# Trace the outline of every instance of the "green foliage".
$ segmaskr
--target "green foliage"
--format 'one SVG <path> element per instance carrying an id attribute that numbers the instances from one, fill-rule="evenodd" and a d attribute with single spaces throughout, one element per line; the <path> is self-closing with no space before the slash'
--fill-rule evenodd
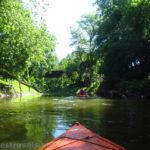
<path id="1" fill-rule="evenodd" d="M 66 72 L 69 78 L 73 84 L 80 86 L 79 82 L 82 83 L 82 86 L 87 87 L 88 91 L 96 91 L 99 85 L 102 84 L 100 90 L 116 90 L 120 91 L 141 92 L 147 91 L 149 81 L 148 81 L 150 70 L 150 15 L 150 2 L 146 0 L 96 0 L 96 5 L 98 5 L 98 9 L 97 14 L 92 14 L 84 15 L 78 23 L 78 25 L 76 28 L 72 28 L 71 32 L 72 38 L 72 43 L 71 45 L 75 47 L 75 52 L 62 61 L 62 64 L 65 63 Z"/>
<path id="2" fill-rule="evenodd" d="M 23 3 L 18 0 L 5 0 L 1 0 L 0 5 L 0 43 L 1 41 L 0 50 L 0 72 L 6 72 L 9 74 L 11 74 L 20 80 L 33 84 L 36 86 L 42 86 L 45 82 L 43 78 L 46 72 L 50 71 L 54 66 L 57 60 L 56 56 L 54 52 L 55 44 L 55 37 L 49 33 L 46 26 L 41 24 L 36 24 L 36 22 L 32 19 L 30 11 L 25 8 Z"/>
<path id="3" fill-rule="evenodd" d="M 79 84 L 82 83 L 81 86 L 92 87 L 92 86 L 95 81 L 98 83 L 99 83 L 98 67 L 99 67 L 100 63 L 100 61 L 95 52 L 96 48 L 95 41 L 97 35 L 96 34 L 98 27 L 98 23 L 99 19 L 98 15 L 94 14 L 86 14 L 88 15 L 84 15 L 78 23 L 77 26 L 78 24 L 77 28 L 72 28 L 71 32 L 72 38 L 72 44 L 70 45 L 74 46 L 76 51 L 70 56 L 72 60 L 71 59 L 71 63 L 68 63 L 67 69 L 68 75 L 72 78 L 73 75 L 74 77 L 74 72 L 76 72 L 76 78 L 73 79 L 75 83 Z"/>
<path id="4" fill-rule="evenodd" d="M 30 44 L 28 42 L 30 38 L 30 31 L 32 31 L 32 27 L 33 23 L 32 19 L 28 17 L 30 14 L 29 12 L 22 9 L 21 8 L 19 2 L 16 0 L 13 1 L 7 0 L 6 1 L 2 0 L 0 4 L 0 28 L 1 34 L 2 34 L 0 39 L 1 43 L 0 48 L 0 55 L 1 63 L 0 61 L 1 70 L 7 70 L 10 72 L 14 73 L 18 73 L 22 71 L 25 67 L 26 66 L 26 62 L 29 56 L 29 51 L 28 47 Z"/>
<path id="5" fill-rule="evenodd" d="M 76 27 L 71 28 L 71 45 L 75 48 L 74 52 L 65 58 L 59 63 L 55 54 L 55 37 L 49 33 L 43 21 L 31 17 L 33 14 L 18 0 L 1 0 L 0 5 L 0 43 L 1 41 L 0 50 L 0 73 L 6 78 L 4 74 L 8 74 L 9 77 L 16 77 L 20 81 L 28 82 L 42 90 L 48 91 L 52 93 L 55 91 L 69 89 L 70 87 L 74 87 L 74 89 L 81 87 L 86 87 L 89 92 L 95 92 L 101 84 L 100 91 L 102 86 L 107 90 L 114 90 L 144 93 L 144 92 L 149 90 L 150 58 L 150 0 L 96 0 L 95 4 L 99 7 L 96 14 L 87 14 L 83 16 L 80 21 L 78 21 Z M 48 79 L 45 80 L 44 76 L 46 72 L 51 72 L 52 69 L 63 70 L 66 74 L 60 78 Z M 41 17 L 40 11 L 37 11 L 44 3 L 40 6 L 37 0 L 29 2 L 35 5 L 32 11 L 37 17 Z"/>
<path id="6" fill-rule="evenodd" d="M 101 14 L 102 20 L 99 24 L 97 43 L 97 47 L 99 47 L 96 52 L 100 53 L 100 57 L 104 60 L 100 68 L 100 73 L 104 75 L 104 79 L 105 83 L 107 83 L 110 88 L 120 88 L 119 83 L 127 81 L 131 84 L 126 86 L 130 89 L 134 89 L 134 86 L 137 90 L 142 88 L 137 83 L 144 80 L 148 75 L 150 71 L 149 64 L 150 66 L 150 45 L 149 41 L 150 35 L 150 27 L 149 29 L 150 21 L 150 2 L 146 0 L 136 0 L 138 1 L 133 0 L 127 1 L 123 0 L 119 1 L 114 0 L 102 1 L 97 0 L 96 2 L 99 7 L 99 13 Z"/>

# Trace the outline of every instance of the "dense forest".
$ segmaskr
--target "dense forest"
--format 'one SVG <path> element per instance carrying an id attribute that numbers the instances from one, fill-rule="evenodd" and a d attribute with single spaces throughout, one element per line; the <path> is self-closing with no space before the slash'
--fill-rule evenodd
<path id="1" fill-rule="evenodd" d="M 78 21 L 76 26 L 71 28 L 71 35 L 72 37 L 70 46 L 74 47 L 75 51 L 59 62 L 55 53 L 55 37 L 47 29 L 47 28 L 43 21 L 37 23 L 33 18 L 32 13 L 20 0 L 1 0 L 0 5 L 0 79 L 5 80 L 9 78 L 11 80 L 16 80 L 27 85 L 35 88 L 40 91 L 48 93 L 51 95 L 65 94 L 72 95 L 79 88 L 84 87 L 90 95 L 97 94 L 103 96 L 130 97 L 145 98 L 150 97 L 149 91 L 150 89 L 150 13 L 150 0 L 94 0 L 93 4 L 97 6 L 97 12 L 95 13 L 86 14 Z M 51 76 L 53 71 L 57 71 L 61 75 Z M 31 4 L 35 3 L 34 0 Z"/>

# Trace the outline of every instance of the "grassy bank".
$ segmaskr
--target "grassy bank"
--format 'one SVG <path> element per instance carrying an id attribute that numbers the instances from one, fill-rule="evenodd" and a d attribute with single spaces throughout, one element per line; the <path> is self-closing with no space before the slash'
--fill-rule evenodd
<path id="1" fill-rule="evenodd" d="M 19 82 L 15 80 L 10 80 L 4 81 L 6 80 L 0 80 L 0 96 L 17 96 L 24 95 L 22 96 L 30 95 L 34 95 L 39 94 L 36 90 L 25 85 L 21 84 L 19 84 Z"/>

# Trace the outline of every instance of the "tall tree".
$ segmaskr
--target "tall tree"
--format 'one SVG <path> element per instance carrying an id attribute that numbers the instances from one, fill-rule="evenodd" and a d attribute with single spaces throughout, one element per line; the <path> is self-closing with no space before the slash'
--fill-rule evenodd
<path id="1" fill-rule="evenodd" d="M 74 46 L 76 51 L 74 52 L 75 58 L 74 62 L 76 62 L 77 69 L 76 70 L 78 74 L 78 80 L 81 80 L 83 83 L 84 81 L 85 86 L 91 86 L 91 84 L 97 80 L 98 76 L 98 74 L 97 69 L 100 64 L 98 59 L 95 54 L 96 54 L 95 51 L 96 49 L 95 40 L 97 36 L 98 21 L 99 19 L 98 15 L 94 14 L 88 14 L 84 15 L 78 23 L 78 24 L 77 28 L 73 28 L 71 31 L 72 39 L 72 44 L 70 45 Z M 78 67 L 77 65 L 78 63 Z"/>
<path id="2" fill-rule="evenodd" d="M 98 0 L 96 2 L 99 7 L 99 13 L 102 17 L 103 22 L 99 24 L 98 36 L 97 41 L 97 47 L 99 47 L 97 51 L 101 56 L 103 58 L 103 62 L 100 71 L 105 77 L 105 82 L 107 82 L 111 88 L 118 88 L 119 83 L 124 80 L 142 80 L 147 77 L 150 70 L 148 66 L 150 65 L 150 45 L 149 41 L 150 37 L 150 32 L 149 28 L 150 20 L 150 2 L 146 0 L 130 0 L 128 1 L 124 0 L 118 1 L 120 0 L 106 0 L 102 1 Z"/>
<path id="3" fill-rule="evenodd" d="M 12 3 L 12 0 L 1 0 L 0 5 L 0 43 L 1 41 L 0 50 L 0 63 L 1 69 L 0 67 L 0 72 L 6 72 L 15 76 L 18 78 L 20 78 L 24 77 L 26 80 L 32 77 L 33 78 L 37 77 L 39 74 L 43 75 L 45 70 L 53 67 L 55 60 L 54 58 L 56 58 L 54 52 L 55 44 L 55 40 L 54 36 L 50 34 L 47 30 L 45 26 L 41 26 L 37 25 L 33 19 L 32 19 L 30 11 L 26 9 L 22 3 L 21 4 L 19 0 L 14 0 Z"/>

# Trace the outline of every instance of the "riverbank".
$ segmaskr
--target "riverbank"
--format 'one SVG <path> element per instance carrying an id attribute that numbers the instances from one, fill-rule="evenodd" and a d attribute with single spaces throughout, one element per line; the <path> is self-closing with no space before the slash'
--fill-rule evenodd
<path id="1" fill-rule="evenodd" d="M 15 80 L 11 80 L 3 81 L 5 80 L 0 80 L 0 97 L 10 97 L 17 96 L 15 97 L 20 96 L 29 96 L 36 95 L 40 94 L 40 93 L 36 91 L 36 90 L 32 88 L 22 84 Z"/>
<path id="2" fill-rule="evenodd" d="M 98 94 L 98 96 L 106 98 L 117 99 L 132 99 L 141 100 L 150 99 L 150 94 L 148 93 L 140 92 L 136 91 L 132 92 L 128 91 L 123 92 L 118 90 L 110 90 L 108 91 L 100 91 Z"/>

